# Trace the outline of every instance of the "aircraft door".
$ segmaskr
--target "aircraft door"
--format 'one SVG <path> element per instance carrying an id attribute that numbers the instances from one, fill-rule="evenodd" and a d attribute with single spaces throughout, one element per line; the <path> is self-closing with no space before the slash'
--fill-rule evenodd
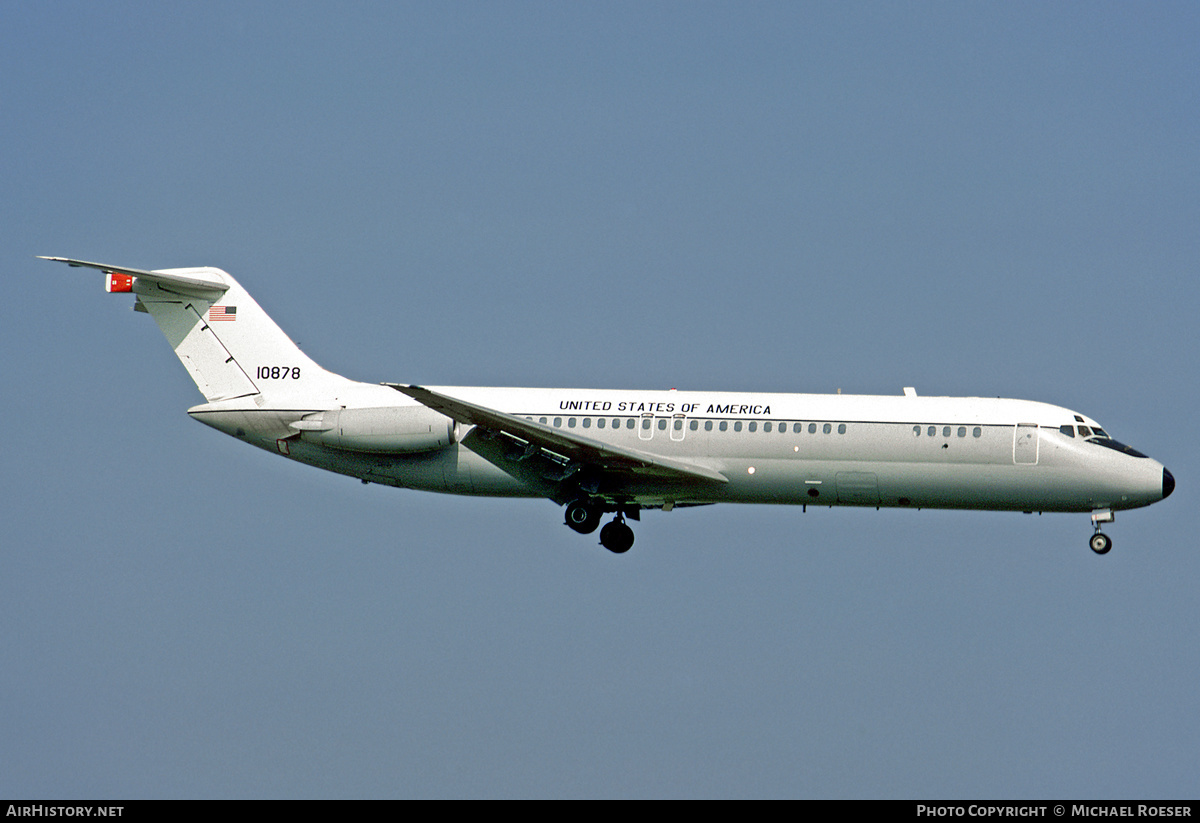
<path id="1" fill-rule="evenodd" d="M 670 425 L 670 440 L 678 442 L 684 439 L 686 431 L 686 420 L 684 414 L 675 414 L 672 419 Z"/>
<path id="2" fill-rule="evenodd" d="M 1039 439 L 1039 428 L 1037 424 L 1021 423 L 1016 426 L 1014 433 L 1013 460 L 1017 464 L 1032 465 L 1038 463 Z"/>
<path id="3" fill-rule="evenodd" d="M 847 504 L 868 505 L 878 505 L 880 501 L 877 474 L 872 472 L 837 472 L 835 477 L 837 498 L 839 502 Z"/>
<path id="4" fill-rule="evenodd" d="M 641 416 L 639 423 L 638 434 L 639 439 L 644 440 L 651 440 L 654 432 L 654 418 L 653 414 L 646 413 Z"/>

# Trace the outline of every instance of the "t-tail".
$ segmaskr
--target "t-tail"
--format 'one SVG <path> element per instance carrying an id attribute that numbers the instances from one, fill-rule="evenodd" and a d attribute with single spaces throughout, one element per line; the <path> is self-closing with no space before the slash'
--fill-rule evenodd
<path id="1" fill-rule="evenodd" d="M 151 315 L 208 403 L 222 403 L 243 398 L 260 406 L 332 406 L 351 386 L 362 385 L 323 369 L 302 352 L 233 277 L 218 268 L 206 267 L 147 271 L 57 257 L 41 258 L 104 272 L 107 292 L 135 294 L 134 310 Z"/>

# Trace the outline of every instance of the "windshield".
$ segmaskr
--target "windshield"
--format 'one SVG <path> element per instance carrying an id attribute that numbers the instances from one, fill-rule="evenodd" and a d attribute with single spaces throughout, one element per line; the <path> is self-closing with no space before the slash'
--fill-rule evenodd
<path id="1" fill-rule="evenodd" d="M 1148 456 L 1130 447 L 1105 435 L 1100 437 L 1090 437 L 1087 442 L 1102 446 L 1139 458 L 1146 458 Z M 1095 431 L 1103 431 L 1098 429 Z"/>
<path id="2" fill-rule="evenodd" d="M 1095 444 L 1139 458 L 1146 458 L 1146 455 L 1112 438 L 1104 429 L 1097 426 L 1077 425 L 1078 435 L 1089 443 Z M 1058 430 L 1063 434 L 1069 437 L 1075 437 L 1075 425 L 1061 425 Z"/>

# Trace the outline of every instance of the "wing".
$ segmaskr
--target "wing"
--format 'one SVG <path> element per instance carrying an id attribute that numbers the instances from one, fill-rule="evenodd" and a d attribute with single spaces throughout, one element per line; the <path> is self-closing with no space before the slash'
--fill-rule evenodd
<path id="1" fill-rule="evenodd" d="M 477 427 L 462 441 L 465 446 L 519 479 L 534 486 L 556 486 L 577 474 L 580 486 L 590 491 L 605 490 L 611 493 L 647 482 L 671 482 L 682 485 L 708 485 L 729 482 L 723 474 L 702 465 L 606 443 L 463 400 L 444 395 L 419 386 L 387 383 L 390 387 L 459 422 Z"/>

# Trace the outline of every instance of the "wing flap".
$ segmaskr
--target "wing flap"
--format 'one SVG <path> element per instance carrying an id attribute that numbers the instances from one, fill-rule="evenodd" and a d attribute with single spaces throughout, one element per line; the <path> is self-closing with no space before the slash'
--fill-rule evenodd
<path id="1" fill-rule="evenodd" d="M 446 395 L 415 385 L 384 383 L 386 385 L 459 422 L 503 433 L 570 460 L 594 466 L 603 470 L 674 479 L 691 482 L 727 483 L 728 479 L 721 473 L 702 465 L 606 443 Z"/>

